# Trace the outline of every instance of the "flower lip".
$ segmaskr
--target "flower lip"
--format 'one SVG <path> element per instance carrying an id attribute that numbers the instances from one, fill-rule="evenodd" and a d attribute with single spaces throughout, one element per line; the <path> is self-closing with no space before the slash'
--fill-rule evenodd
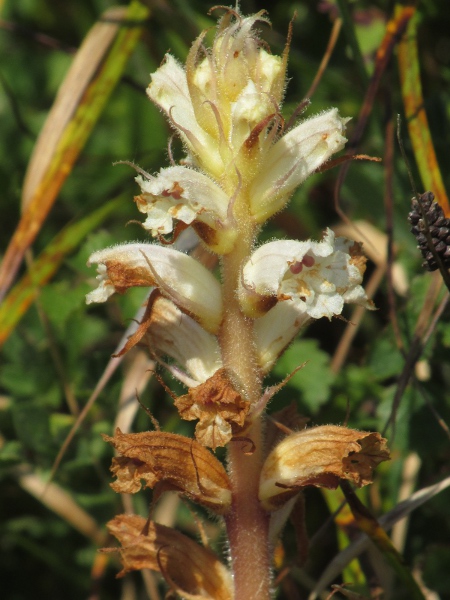
<path id="1" fill-rule="evenodd" d="M 143 227 L 154 235 L 170 233 L 173 229 L 173 219 L 180 220 L 187 224 L 191 224 L 195 220 L 203 221 L 211 227 L 216 228 L 227 220 L 227 212 L 229 201 L 227 194 L 210 178 L 196 170 L 181 166 L 174 166 L 161 170 L 156 178 L 146 179 L 139 175 L 136 179 L 142 190 L 142 194 L 136 197 L 137 206 L 140 212 L 148 215 Z"/>
<path id="2" fill-rule="evenodd" d="M 256 250 L 244 267 L 239 293 L 242 308 L 247 315 L 255 317 L 262 316 L 266 311 L 260 309 L 264 307 L 263 297 L 274 297 L 281 301 L 291 303 L 299 313 L 306 313 L 310 318 L 332 317 L 341 313 L 345 302 L 354 302 L 372 310 L 373 306 L 360 285 L 365 268 L 365 259 L 360 245 L 345 238 L 336 238 L 332 230 L 327 229 L 322 242 L 307 241 L 281 240 L 267 243 Z"/>

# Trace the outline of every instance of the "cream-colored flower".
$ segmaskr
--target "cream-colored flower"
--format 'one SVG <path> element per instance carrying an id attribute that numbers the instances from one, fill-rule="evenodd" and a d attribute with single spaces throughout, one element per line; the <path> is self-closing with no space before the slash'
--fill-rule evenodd
<path id="1" fill-rule="evenodd" d="M 306 120 L 279 139 L 264 156 L 250 189 L 250 197 L 251 213 L 258 222 L 263 222 L 284 207 L 295 188 L 324 163 L 335 153 L 342 150 L 347 140 L 344 136 L 345 126 L 349 119 L 340 117 L 337 109 L 333 108 L 328 111 Z"/>
<path id="2" fill-rule="evenodd" d="M 264 49 L 254 29 L 255 23 L 259 21 L 268 21 L 260 13 L 245 18 L 234 11 L 230 11 L 220 20 L 212 47 L 205 50 L 202 34 L 193 45 L 188 56 L 185 69 L 171 56 L 167 54 L 165 63 L 152 75 L 152 81 L 148 89 L 148 95 L 166 114 L 183 141 L 192 163 L 217 180 L 222 182 L 224 175 L 234 188 L 238 180 L 236 168 L 245 179 L 252 160 L 251 171 L 255 172 L 254 155 L 249 156 L 249 147 L 266 152 L 272 143 L 276 130 L 270 132 L 273 116 L 278 114 L 284 91 L 287 60 L 287 49 L 282 57 L 274 56 Z M 251 138 L 259 126 L 258 134 Z"/>
<path id="3" fill-rule="evenodd" d="M 229 217 L 229 210 L 230 198 L 211 178 L 193 169 L 180 166 L 174 166 L 161 170 L 157 177 L 145 178 L 139 175 L 136 179 L 143 193 L 135 198 L 139 210 L 148 216 L 142 226 L 156 236 L 171 233 L 174 228 L 173 219 L 188 225 L 192 224 L 200 237 L 211 250 L 223 254 L 232 249 L 236 234 L 235 228 L 230 226 Z"/>
<path id="4" fill-rule="evenodd" d="M 254 29 L 256 21 L 266 21 L 261 12 L 246 18 L 231 10 L 220 20 L 212 47 L 204 48 L 204 32 L 194 43 L 188 55 L 185 70 L 170 54 L 153 76 L 147 94 L 166 114 L 186 146 L 189 163 L 205 173 L 194 175 L 181 167 L 171 167 L 150 183 L 138 178 L 144 194 L 138 200 L 139 209 L 148 214 L 145 226 L 155 235 L 172 231 L 172 218 L 194 225 L 199 222 L 203 226 L 196 231 L 211 249 L 221 255 L 230 252 L 235 240 L 236 226 L 233 220 L 233 199 L 246 204 L 245 209 L 257 223 L 262 223 L 284 206 L 297 186 L 344 146 L 346 118 L 341 118 L 335 108 L 306 120 L 278 139 L 282 121 L 280 110 L 285 87 L 288 46 L 281 57 L 270 54 L 262 45 Z"/>
<path id="5" fill-rule="evenodd" d="M 88 266 L 97 262 L 99 287 L 88 294 L 86 300 L 88 304 L 94 302 L 104 302 L 115 292 L 123 293 L 131 287 L 158 287 L 163 295 L 169 298 L 184 311 L 191 315 L 208 331 L 216 334 L 222 318 L 222 299 L 220 285 L 211 272 L 193 258 L 181 252 L 154 244 L 132 243 L 117 246 L 94 252 L 88 260 Z"/>
<path id="6" fill-rule="evenodd" d="M 222 367 L 219 345 L 216 337 L 209 333 L 190 317 L 182 312 L 173 302 L 160 296 L 153 304 L 151 313 L 148 320 L 147 338 L 150 348 L 160 355 L 166 355 L 174 359 L 186 371 L 193 381 L 189 382 L 191 387 L 196 384 L 201 384 L 214 375 L 216 371 Z M 171 365 L 171 370 L 174 376 L 187 383 L 186 378 Z"/>
<path id="7" fill-rule="evenodd" d="M 330 318 L 341 313 L 345 302 L 356 303 L 371 309 L 373 305 L 360 285 L 365 268 L 365 260 L 359 244 L 345 238 L 336 238 L 331 230 L 327 229 L 322 242 L 307 241 L 281 240 L 267 243 L 256 250 L 244 267 L 239 293 L 241 305 L 245 314 L 254 317 L 262 316 L 277 302 L 287 303 L 299 313 L 315 319 L 325 317 Z"/>

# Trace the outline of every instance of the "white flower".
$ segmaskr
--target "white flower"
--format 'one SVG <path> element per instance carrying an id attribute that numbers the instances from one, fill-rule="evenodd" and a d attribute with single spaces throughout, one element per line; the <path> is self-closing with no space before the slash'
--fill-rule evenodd
<path id="1" fill-rule="evenodd" d="M 158 176 L 146 179 L 139 175 L 136 179 L 143 193 L 135 198 L 139 211 L 148 215 L 143 226 L 155 236 L 172 232 L 174 228 L 173 218 L 188 225 L 194 223 L 197 233 L 212 250 L 225 253 L 232 247 L 235 235 L 233 229 L 228 226 L 229 197 L 212 179 L 195 170 L 180 166 L 173 166 L 160 171 Z"/>
<path id="2" fill-rule="evenodd" d="M 247 316 L 257 317 L 267 313 L 276 302 L 287 303 L 299 313 L 315 319 L 323 317 L 331 318 L 341 313 L 345 302 L 357 303 L 371 309 L 373 305 L 360 285 L 365 268 L 365 260 L 359 244 L 345 238 L 336 238 L 331 230 L 327 229 L 322 242 L 285 240 L 270 242 L 258 248 L 244 266 L 239 295 L 242 308 Z"/>
<path id="3" fill-rule="evenodd" d="M 121 245 L 94 252 L 88 260 L 88 266 L 98 262 L 98 273 L 99 287 L 88 294 L 86 300 L 88 304 L 94 302 L 104 302 L 115 292 L 124 293 L 129 287 L 146 287 L 157 286 L 164 295 L 169 298 L 184 311 L 191 315 L 208 331 L 216 334 L 222 318 L 222 299 L 220 285 L 211 272 L 193 258 L 179 251 L 153 244 L 135 243 Z"/>
<path id="4" fill-rule="evenodd" d="M 297 186 L 331 157 L 335 153 L 341 150 L 347 141 L 344 136 L 345 126 L 349 119 L 340 117 L 337 109 L 333 108 L 328 111 L 308 119 L 283 136 L 265 155 L 250 190 L 251 211 L 258 222 L 263 222 L 275 213 L 282 209 Z"/>
<path id="5" fill-rule="evenodd" d="M 214 166 L 222 163 L 215 141 L 197 122 L 184 68 L 168 53 L 164 63 L 156 72 L 151 75 L 152 79 L 151 83 L 147 89 L 147 93 L 151 100 L 165 112 L 172 124 L 176 128 L 187 147 L 194 156 L 202 155 L 205 159 L 205 166 L 209 166 L 209 170 L 215 171 Z"/>
<path id="6" fill-rule="evenodd" d="M 180 366 L 184 368 L 197 384 L 203 383 L 215 373 L 222 365 L 217 338 L 206 331 L 196 322 L 192 318 L 185 314 L 172 302 L 160 296 L 153 304 L 147 332 L 147 338 L 152 349 L 156 349 L 160 354 L 169 356 L 177 361 Z M 173 375 L 177 376 L 177 372 L 173 371 Z"/>
<path id="7" fill-rule="evenodd" d="M 257 353 L 259 365 L 263 374 L 267 374 L 271 369 L 279 357 L 297 334 L 300 328 L 304 327 L 311 320 L 307 313 L 299 313 L 295 306 L 291 303 L 287 302 L 279 302 L 263 316 L 255 320 L 255 337 Z"/>

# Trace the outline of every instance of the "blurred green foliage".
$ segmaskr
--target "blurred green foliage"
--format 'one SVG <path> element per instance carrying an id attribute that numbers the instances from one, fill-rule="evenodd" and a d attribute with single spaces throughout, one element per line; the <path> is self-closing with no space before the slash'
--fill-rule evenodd
<path id="1" fill-rule="evenodd" d="M 25 465 L 47 478 L 58 451 L 75 420 L 67 404 L 67 387 L 81 408 L 86 403 L 143 296 L 114 297 L 106 306 L 85 307 L 84 296 L 94 284 L 95 273 L 84 265 L 92 250 L 125 240 L 146 239 L 142 229 L 131 220 L 139 218 L 132 199 L 137 190 L 131 168 L 113 162 L 130 159 L 151 173 L 167 164 L 168 126 L 144 93 L 150 77 L 168 49 L 182 60 L 196 35 L 214 22 L 207 14 L 213 3 L 198 0 L 146 1 L 152 13 L 140 43 L 32 249 L 36 256 L 65 225 L 80 220 L 117 195 L 128 199 L 65 260 L 54 279 L 45 287 L 2 349 L 0 376 L 0 580 L 9 600 L 102 598 L 122 598 L 122 583 L 113 580 L 119 566 L 112 561 L 99 582 L 90 575 L 97 547 L 19 485 L 18 472 Z M 7 0 L 1 8 L 0 45 L 0 122 L 1 248 L 5 249 L 19 219 L 21 187 L 31 150 L 69 65 L 72 54 L 101 13 L 114 4 L 106 0 Z M 300 364 L 309 361 L 274 398 L 269 409 L 274 412 L 294 400 L 300 411 L 317 424 L 348 422 L 353 427 L 383 431 L 393 410 L 393 400 L 406 360 L 396 345 L 385 280 L 374 297 L 379 311 L 365 315 L 343 368 L 334 374 L 329 365 L 347 324 L 342 320 L 317 322 L 285 353 L 267 384 L 274 384 Z M 421 458 L 413 490 L 429 485 L 449 475 L 450 441 L 440 421 L 450 422 L 450 319 L 445 311 L 421 356 L 424 373 L 406 387 L 396 411 L 395 427 L 387 430 L 394 461 L 380 471 L 375 490 L 363 496 L 378 516 L 397 504 L 404 476 L 404 460 L 413 452 Z M 58 469 L 55 480 L 102 526 L 121 509 L 118 496 L 109 488 L 111 451 L 99 434 L 112 432 L 123 374 L 122 366 L 113 376 L 87 416 Z M 326 48 L 337 3 L 317 0 L 264 2 L 241 1 L 243 14 L 268 8 L 273 28 L 263 27 L 265 38 L 278 54 L 283 48 L 289 22 L 296 11 L 289 68 L 290 79 L 284 110 L 288 116 L 305 95 Z M 418 41 L 427 114 L 444 181 L 450 190 L 450 156 L 448 149 L 450 115 L 450 13 L 444 0 L 424 0 L 419 7 L 421 23 Z M 420 269 L 421 260 L 406 219 L 412 194 L 403 161 L 395 152 L 393 224 L 397 263 L 404 269 L 407 286 L 395 299 L 399 332 L 405 349 L 409 348 L 432 278 Z M 420 573 L 425 584 L 445 598 L 450 598 L 448 566 L 450 558 L 450 493 L 448 489 L 416 511 L 409 522 L 403 553 L 409 565 Z M 274 219 L 263 232 L 264 240 L 280 236 L 319 237 L 322 229 L 339 221 L 332 201 L 336 169 L 310 178 L 296 193 L 286 213 Z M 343 31 L 307 113 L 313 114 L 333 105 L 354 119 L 348 130 L 351 135 L 367 88 Z M 364 219 L 385 232 L 384 165 L 377 163 L 353 163 L 340 194 L 341 207 L 350 219 Z M 376 156 L 384 156 L 386 118 L 402 111 L 397 68 L 394 58 L 384 77 L 359 151 Z M 348 3 L 367 74 L 372 74 L 374 53 L 381 41 L 392 2 L 359 0 Z M 153 380 L 140 398 L 166 429 L 175 430 L 180 426 L 171 402 Z M 338 549 L 333 525 L 314 549 L 309 574 L 315 578 Z M 314 489 L 307 504 L 309 532 L 312 536 L 330 514 Z M 278 598 L 307 598 L 306 588 L 298 582 L 298 597 L 282 587 Z M 145 598 L 140 577 L 131 577 L 135 598 Z M 145 413 L 139 414 L 135 430 L 149 426 Z M 392 599 L 409 597 L 393 583 Z M 411 148 L 404 129 L 403 136 L 407 154 Z M 138 506 L 146 513 L 148 497 Z"/>

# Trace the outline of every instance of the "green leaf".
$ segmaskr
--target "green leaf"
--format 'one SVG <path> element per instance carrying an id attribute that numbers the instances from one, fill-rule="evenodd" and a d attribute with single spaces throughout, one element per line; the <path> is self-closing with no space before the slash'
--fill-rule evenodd
<path id="1" fill-rule="evenodd" d="M 49 416 L 48 412 L 33 401 L 22 401 L 15 403 L 12 407 L 12 412 L 13 420 L 18 437 L 23 445 L 39 453 L 46 454 L 52 442 L 49 423 Z"/>
<path id="2" fill-rule="evenodd" d="M 328 354 L 319 349 L 317 340 L 313 340 L 306 339 L 294 342 L 289 348 L 278 362 L 274 371 L 276 375 L 283 377 L 292 372 L 300 365 L 307 360 L 307 363 L 289 382 L 288 386 L 296 389 L 300 394 L 301 400 L 307 407 L 310 412 L 317 412 L 321 405 L 327 401 L 330 395 L 330 389 L 334 380 L 334 376 L 329 367 L 330 358 Z"/>

